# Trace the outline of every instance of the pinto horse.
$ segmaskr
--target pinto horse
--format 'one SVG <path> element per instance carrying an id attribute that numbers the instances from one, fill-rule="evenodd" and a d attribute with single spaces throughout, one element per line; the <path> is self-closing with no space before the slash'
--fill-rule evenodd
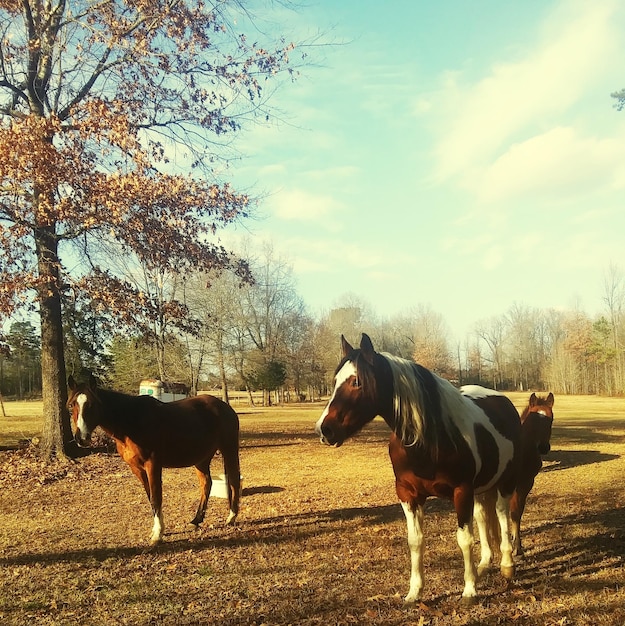
<path id="1" fill-rule="evenodd" d="M 535 478 L 542 467 L 542 455 L 546 455 L 550 450 L 550 439 L 552 430 L 554 397 L 550 392 L 545 398 L 532 393 L 529 399 L 528 405 L 521 414 L 521 436 L 519 473 L 516 488 L 510 502 L 512 541 L 515 556 L 521 556 L 523 552 L 521 541 L 520 525 L 528 494 L 533 487 Z"/>
<path id="2" fill-rule="evenodd" d="M 429 496 L 444 497 L 453 500 L 458 520 L 457 540 L 464 559 L 464 577 L 463 602 L 475 602 L 477 571 L 472 557 L 474 494 L 496 489 L 494 504 L 485 514 L 496 517 L 501 529 L 501 572 L 508 578 L 513 577 L 514 567 L 508 529 L 508 502 L 515 485 L 515 468 L 520 427 L 518 412 L 505 396 L 494 395 L 475 401 L 462 395 L 453 385 L 416 363 L 384 353 L 376 353 L 369 337 L 363 333 L 359 349 L 355 349 L 341 336 L 343 357 L 336 370 L 333 393 L 315 428 L 324 444 L 339 446 L 379 414 L 393 431 L 389 445 L 389 452 L 396 480 L 396 491 L 406 516 L 408 544 L 411 556 L 410 588 L 405 602 L 419 601 L 423 588 L 423 541 L 424 503 Z"/>
<path id="3" fill-rule="evenodd" d="M 93 430 L 99 426 L 114 439 L 119 454 L 143 485 L 151 505 L 154 519 L 150 543 L 155 544 L 161 541 L 164 530 L 162 507 L 162 468 L 171 468 L 195 466 L 200 485 L 200 501 L 194 519 L 190 522 L 197 526 L 203 521 L 212 484 L 209 464 L 218 450 L 222 453 L 228 485 L 229 514 L 226 523 L 231 524 L 238 515 L 240 492 L 239 437 L 239 417 L 229 405 L 210 395 L 202 395 L 169 403 L 164 403 L 150 396 L 134 396 L 99 388 L 93 375 L 88 382 L 79 384 L 70 376 L 68 383 L 70 391 L 67 406 L 71 413 L 74 436 L 79 446 L 88 447 Z"/>

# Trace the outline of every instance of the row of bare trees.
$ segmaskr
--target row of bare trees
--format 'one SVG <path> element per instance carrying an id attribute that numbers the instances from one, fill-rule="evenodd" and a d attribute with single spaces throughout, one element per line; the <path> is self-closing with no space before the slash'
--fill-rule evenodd
<path id="1" fill-rule="evenodd" d="M 605 284 L 604 314 L 592 318 L 581 310 L 557 311 L 532 308 L 514 303 L 506 313 L 476 323 L 473 331 L 461 343 L 453 339 L 443 316 L 424 305 L 388 318 L 378 317 L 373 309 L 358 297 L 348 294 L 318 318 L 311 317 L 298 293 L 291 266 L 267 244 L 260 252 L 248 253 L 247 262 L 255 278 L 254 284 L 243 284 L 231 273 L 191 275 L 181 285 L 172 280 L 169 290 L 163 289 L 161 326 L 137 328 L 136 337 L 115 337 L 109 354 L 113 364 L 103 361 L 102 369 L 116 386 L 135 392 L 139 375 L 186 382 L 192 390 L 211 388 L 227 400 L 229 389 L 264 390 L 266 402 L 271 402 L 271 391 L 278 400 L 319 398 L 328 392 L 339 356 L 340 334 L 345 334 L 350 341 L 358 343 L 361 331 L 369 334 L 379 350 L 411 358 L 457 384 L 474 383 L 505 390 L 548 389 L 558 393 L 579 394 L 595 393 L 613 395 L 625 392 L 625 321 L 621 313 L 625 299 L 620 272 L 612 267 Z M 167 294 L 180 298 L 188 312 L 184 326 L 169 324 Z"/>

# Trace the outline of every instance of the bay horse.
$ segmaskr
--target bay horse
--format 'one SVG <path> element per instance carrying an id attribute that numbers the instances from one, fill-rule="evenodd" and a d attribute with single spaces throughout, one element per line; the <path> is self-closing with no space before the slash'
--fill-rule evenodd
<path id="1" fill-rule="evenodd" d="M 240 494 L 239 431 L 239 416 L 228 404 L 210 395 L 201 395 L 167 403 L 146 395 L 134 396 L 100 388 L 92 375 L 87 383 L 77 383 L 71 375 L 68 380 L 70 392 L 67 406 L 71 414 L 74 437 L 79 446 L 88 448 L 93 430 L 99 426 L 114 439 L 118 452 L 144 487 L 152 508 L 154 522 L 149 543 L 156 544 L 161 541 L 164 530 L 162 507 L 162 469 L 195 466 L 200 486 L 200 501 L 192 524 L 199 526 L 203 521 L 212 484 L 209 464 L 218 450 L 222 453 L 228 488 L 229 513 L 226 524 L 233 523 L 238 513 Z"/>
<path id="2" fill-rule="evenodd" d="M 554 395 L 550 392 L 546 397 L 537 396 L 534 392 L 530 396 L 528 404 L 521 414 L 521 436 L 519 473 L 517 481 L 517 485 L 510 502 L 511 526 L 514 556 L 521 556 L 523 552 L 520 525 L 528 495 L 534 484 L 535 478 L 542 467 L 542 456 L 547 454 L 550 450 L 550 442 L 553 420 Z"/>
<path id="3" fill-rule="evenodd" d="M 453 500 L 458 523 L 457 539 L 464 561 L 464 585 L 462 600 L 467 604 L 475 601 L 477 571 L 472 557 L 474 494 L 496 489 L 494 504 L 484 514 L 496 517 L 501 529 L 501 573 L 508 578 L 514 577 L 514 567 L 508 529 L 508 503 L 514 488 L 520 426 L 519 415 L 513 404 L 504 395 L 493 395 L 476 401 L 464 396 L 449 382 L 416 363 L 387 354 L 375 352 L 371 339 L 363 333 L 359 348 L 355 349 L 341 336 L 342 358 L 336 370 L 332 395 L 314 428 L 324 444 L 339 446 L 379 414 L 392 430 L 389 452 L 396 480 L 396 491 L 406 518 L 408 544 L 411 556 L 410 589 L 404 601 L 413 603 L 421 598 L 424 578 L 423 553 L 424 504 L 429 495 Z"/>

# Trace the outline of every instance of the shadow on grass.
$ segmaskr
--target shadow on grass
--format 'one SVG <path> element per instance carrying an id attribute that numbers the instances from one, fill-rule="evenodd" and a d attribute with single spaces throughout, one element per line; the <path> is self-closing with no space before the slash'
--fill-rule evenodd
<path id="1" fill-rule="evenodd" d="M 189 532 L 178 532 L 166 533 L 164 542 L 156 546 L 140 545 L 124 547 L 88 548 L 81 550 L 58 550 L 49 552 L 24 554 L 0 558 L 0 567 L 8 565 L 48 565 L 61 562 L 86 562 L 93 560 L 100 562 L 110 559 L 123 560 L 146 554 L 174 554 L 191 550 L 239 548 L 260 543 L 277 545 L 330 533 L 341 532 L 340 523 L 355 520 L 365 525 L 387 524 L 405 520 L 400 504 L 378 506 L 354 507 L 314 511 L 297 514 L 282 515 L 255 520 L 243 521 L 232 527 L 225 527 L 215 530 L 216 536 L 189 537 Z M 426 514 L 447 513 L 452 510 L 452 504 L 444 500 L 432 499 L 426 503 Z M 253 488 L 256 493 L 272 493 L 282 488 L 266 486 Z M 171 538 L 180 535 L 185 537 L 177 539 Z"/>
<path id="2" fill-rule="evenodd" d="M 620 458 L 620 455 L 614 454 L 603 453 L 596 450 L 557 450 L 551 450 L 543 459 L 543 463 L 542 472 L 551 472 L 586 465 L 594 464 L 608 461 Z"/>
<path id="3" fill-rule="evenodd" d="M 623 436 L 622 432 L 615 432 L 625 430 L 625 422 L 621 420 L 616 421 L 598 420 L 583 422 L 576 421 L 573 425 L 569 426 L 565 424 L 557 425 L 557 418 L 555 418 L 553 427 L 551 441 L 561 444 L 575 445 L 576 444 L 623 443 Z"/>
<path id="4" fill-rule="evenodd" d="M 575 585 L 580 585 L 580 579 L 609 567 L 615 568 L 625 567 L 625 506 L 606 510 L 565 516 L 533 528 L 528 534 L 536 535 L 551 532 L 563 534 L 567 526 L 581 527 L 582 531 L 579 536 L 535 548 L 531 553 L 531 559 L 523 560 L 520 565 L 521 575 L 519 584 L 525 588 L 545 580 L 545 578 L 562 577 L 561 585 L 570 585 L 572 581 L 577 581 Z M 588 584 L 590 590 L 593 583 L 585 580 L 584 585 Z"/>

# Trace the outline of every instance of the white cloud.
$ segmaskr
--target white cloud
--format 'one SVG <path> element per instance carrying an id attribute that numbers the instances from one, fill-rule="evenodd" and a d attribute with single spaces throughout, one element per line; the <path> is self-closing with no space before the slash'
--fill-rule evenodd
<path id="1" fill-rule="evenodd" d="M 265 201 L 265 208 L 271 212 L 277 218 L 290 221 L 294 220 L 306 222 L 315 222 L 328 230 L 335 231 L 339 229 L 339 221 L 334 219 L 334 215 L 343 209 L 342 205 L 331 195 L 315 194 L 299 189 L 285 189 L 277 192 Z"/>
<path id="2" fill-rule="evenodd" d="M 493 63 L 487 76 L 475 84 L 465 87 L 461 84 L 462 74 L 444 74 L 445 85 L 442 94 L 443 117 L 440 121 L 441 135 L 435 153 L 437 163 L 436 176 L 440 181 L 456 176 L 473 176 L 475 168 L 487 163 L 503 151 L 510 142 L 522 140 L 536 133 L 568 111 L 597 81 L 600 74 L 610 72 L 618 57 L 616 47 L 621 36 L 615 14 L 621 5 L 611 0 L 591 2 L 563 2 L 545 23 L 539 40 L 526 57 L 515 61 Z"/>
<path id="3" fill-rule="evenodd" d="M 482 174 L 468 183 L 482 202 L 497 202 L 512 198 L 518 199 L 529 194 L 540 194 L 543 199 L 547 197 L 556 198 L 560 201 L 569 198 L 579 199 L 580 195 L 616 184 L 614 169 L 625 160 L 625 137 L 602 139 L 592 137 L 581 137 L 575 129 L 570 127 L 556 127 L 542 134 L 512 145 L 503 155 L 486 168 Z"/>

